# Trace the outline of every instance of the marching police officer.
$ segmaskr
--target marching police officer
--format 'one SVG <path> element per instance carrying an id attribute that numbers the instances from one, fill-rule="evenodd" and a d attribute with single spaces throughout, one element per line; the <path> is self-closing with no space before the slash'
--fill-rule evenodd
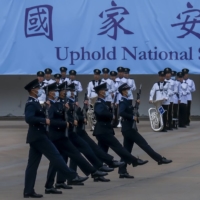
<path id="1" fill-rule="evenodd" d="M 106 105 L 105 98 L 107 87 L 106 83 L 104 83 L 100 85 L 95 87 L 94 89 L 98 96 L 98 100 L 97 100 L 95 105 L 94 110 L 96 117 L 97 122 L 95 126 L 95 128 L 93 134 L 97 138 L 98 142 L 98 145 L 106 152 L 108 152 L 109 147 L 123 159 L 126 163 L 131 164 L 134 168 L 138 165 L 143 165 L 147 163 L 149 161 L 144 161 L 140 159 L 138 159 L 129 153 L 120 143 L 114 136 L 114 131 L 111 122 L 114 116 L 112 114 L 109 110 L 108 106 Z"/>
<path id="2" fill-rule="evenodd" d="M 188 84 L 188 88 L 189 90 L 187 96 L 187 118 L 186 122 L 187 120 L 186 125 L 189 126 L 190 124 L 190 113 L 191 109 L 192 97 L 192 92 L 196 92 L 194 91 L 196 90 L 194 81 L 189 78 L 188 77 L 189 69 L 186 68 L 182 69 L 182 70 L 184 81 Z"/>
<path id="3" fill-rule="evenodd" d="M 55 82 L 53 79 L 51 79 L 52 70 L 50 68 L 46 68 L 44 71 L 45 73 L 45 77 L 44 84 L 45 82 L 44 86 L 51 84 Z"/>
<path id="4" fill-rule="evenodd" d="M 86 117 L 83 113 L 83 109 L 85 108 L 81 109 L 82 108 L 78 107 L 76 113 L 78 121 L 77 130 L 77 134 L 87 143 L 98 158 L 100 160 L 103 162 L 105 162 L 109 167 L 114 168 L 118 167 L 124 164 L 125 163 L 121 162 L 113 160 L 113 156 L 110 155 L 105 152 L 90 138 L 85 129 Z M 111 180 L 107 179 L 103 178 L 105 177 L 97 177 L 93 179 L 96 182 L 100 181 L 103 182 L 107 182 Z M 76 168 L 74 163 L 72 169 L 74 169 L 76 172 Z M 86 114 L 86 111 L 85 112 Z"/>
<path id="5" fill-rule="evenodd" d="M 157 162 L 158 162 L 158 165 L 171 163 L 173 161 L 167 159 L 163 157 L 159 154 L 155 152 L 142 136 L 139 134 L 137 130 L 133 128 L 133 122 L 138 120 L 137 119 L 136 115 L 135 117 L 133 111 L 134 109 L 132 105 L 130 105 L 128 98 L 130 87 L 128 84 L 124 83 L 118 89 L 122 96 L 122 98 L 119 104 L 119 113 L 122 118 L 122 134 L 124 138 L 123 144 L 127 151 L 131 153 L 134 143 L 135 143 L 142 149 L 153 159 Z M 127 171 L 126 166 L 126 165 L 119 167 L 119 170 L 120 178 L 133 178 L 133 176 L 130 176 Z"/>
<path id="6" fill-rule="evenodd" d="M 56 169 L 61 172 L 66 179 L 71 180 L 76 179 L 77 175 L 75 171 L 69 169 L 66 165 L 64 160 L 56 148 L 53 144 L 48 138 L 46 134 L 46 126 L 49 126 L 51 124 L 51 120 L 46 118 L 45 113 L 37 98 L 41 95 L 40 88 L 37 78 L 29 83 L 23 88 L 29 92 L 29 97 L 25 107 L 25 120 L 27 124 L 28 122 L 29 127 L 26 141 L 30 146 L 28 163 L 25 174 L 25 179 L 24 198 L 28 198 L 31 197 L 36 198 L 40 198 L 44 196 L 35 193 L 34 188 L 36 177 L 37 171 L 42 155 L 45 155 Z"/>
<path id="7" fill-rule="evenodd" d="M 98 171 L 85 159 L 71 142 L 68 137 L 68 134 L 70 135 L 70 132 L 66 135 L 66 129 L 68 124 L 69 126 L 69 122 L 73 123 L 69 118 L 66 122 L 64 115 L 63 103 L 60 98 L 59 100 L 61 101 L 55 103 L 55 99 L 59 96 L 58 95 L 56 90 L 60 89 L 61 90 L 60 95 L 62 98 L 66 96 L 65 85 L 66 82 L 62 84 L 57 89 L 56 83 L 54 83 L 48 86 L 48 98 L 51 104 L 50 108 L 49 109 L 49 118 L 51 122 L 49 129 L 49 136 L 53 143 L 64 158 L 67 160 L 66 157 L 70 157 L 74 162 L 78 164 L 83 172 L 87 175 L 91 174 L 93 178 L 94 177 L 97 177 L 107 175 L 107 173 L 102 172 Z M 54 166 L 53 163 L 50 162 L 47 179 L 47 181 L 45 185 L 46 190 L 44 191 L 48 194 L 52 193 L 53 194 L 60 194 L 60 191 L 58 191 L 53 187 L 54 179 L 57 170 Z M 58 176 L 57 181 L 56 188 L 60 188 L 69 189 L 69 188 L 70 187 L 63 183 L 66 181 L 66 177 L 59 173 L 58 171 Z M 88 178 L 86 177 L 84 178 L 77 176 L 77 178 L 73 180 L 68 181 L 68 183 L 73 184 L 77 184 L 86 180 Z"/>

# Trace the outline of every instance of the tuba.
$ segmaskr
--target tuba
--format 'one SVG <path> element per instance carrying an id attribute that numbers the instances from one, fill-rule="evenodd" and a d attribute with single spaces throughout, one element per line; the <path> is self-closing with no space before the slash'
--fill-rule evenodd
<path id="1" fill-rule="evenodd" d="M 96 101 L 98 97 L 93 97 L 95 98 L 90 98 L 89 101 L 89 107 L 87 113 L 88 123 L 92 131 L 94 130 L 94 127 L 96 123 L 96 118 L 94 112 L 94 106 Z"/>
<path id="2" fill-rule="evenodd" d="M 152 103 L 156 106 L 153 108 L 149 108 L 148 112 L 151 126 L 152 130 L 156 131 L 157 132 L 162 130 L 164 126 L 162 114 L 158 111 L 159 107 L 163 106 L 162 105 L 163 100 L 157 100 L 159 101 L 155 101 Z"/>

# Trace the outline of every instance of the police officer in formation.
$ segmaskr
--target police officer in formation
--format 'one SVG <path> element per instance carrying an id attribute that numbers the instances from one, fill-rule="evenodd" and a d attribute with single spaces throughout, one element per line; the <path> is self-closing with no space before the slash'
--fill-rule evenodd
<path id="1" fill-rule="evenodd" d="M 78 177 L 76 172 L 68 168 L 63 158 L 52 142 L 48 139 L 46 129 L 51 123 L 50 119 L 46 118 L 45 113 L 37 98 L 41 95 L 40 87 L 37 78 L 26 85 L 24 88 L 28 91 L 29 95 L 25 108 L 25 122 L 29 125 L 26 143 L 27 142 L 30 145 L 28 162 L 25 173 L 25 179 L 24 198 L 30 198 L 28 197 L 36 198 L 40 198 L 43 196 L 36 193 L 34 189 L 37 171 L 40 161 L 43 155 L 49 159 L 51 163 L 57 170 L 61 172 L 66 179 L 75 181 L 79 182 L 84 180 Z"/>
<path id="2" fill-rule="evenodd" d="M 138 120 L 136 115 L 134 113 L 134 108 L 130 103 L 128 98 L 129 96 L 130 87 L 127 83 L 123 83 L 118 89 L 120 93 L 122 96 L 121 100 L 119 104 L 119 113 L 122 118 L 122 127 L 121 131 L 124 138 L 123 145 L 127 150 L 127 151 L 131 153 L 134 143 L 135 143 L 142 149 L 153 159 L 158 163 L 158 165 L 171 163 L 172 161 L 167 159 L 163 157 L 159 154 L 155 152 L 147 142 L 139 133 L 137 130 L 137 127 L 133 126 L 134 122 L 136 125 L 137 120 Z M 133 176 L 131 176 L 127 173 L 126 165 L 119 168 L 120 179 L 121 178 L 133 178 Z M 139 104 L 139 98 L 137 101 L 138 101 Z"/>
<path id="3" fill-rule="evenodd" d="M 119 66 L 116 71 L 111 71 L 107 68 L 102 69 L 103 75 L 103 79 L 100 78 L 101 70 L 97 69 L 94 70 L 94 79 L 88 83 L 87 92 L 87 96 L 90 100 L 95 98 L 94 111 L 97 122 L 95 126 L 93 134 L 98 141 L 98 145 L 90 138 L 84 128 L 87 121 L 86 110 L 79 108 L 77 94 L 83 90 L 80 82 L 76 78 L 77 73 L 74 69 L 69 71 L 69 79 L 67 76 L 67 67 L 60 67 L 60 74 L 54 74 L 55 80 L 51 79 L 52 70 L 48 68 L 43 71 L 37 72 L 37 78 L 24 87 L 30 95 L 25 108 L 25 119 L 29 126 L 27 141 L 30 145 L 29 158 L 25 176 L 25 180 L 24 197 L 42 198 L 34 190 L 37 169 L 43 153 L 50 161 L 45 190 L 45 194 L 62 194 L 56 189 L 72 189 L 71 185 L 84 185 L 83 182 L 87 180 L 89 173 L 97 181 L 107 182 L 109 179 L 103 178 L 108 172 L 113 171 L 113 168 L 120 167 L 119 172 L 120 178 L 134 178 L 126 171 L 127 164 L 132 164 L 133 167 L 146 164 L 147 162 L 133 156 L 131 153 L 134 143 L 135 143 L 160 165 L 172 162 L 155 152 L 133 126 L 137 118 L 133 113 L 133 91 L 137 89 L 134 80 L 129 78 L 130 69 Z M 150 93 L 150 103 L 156 94 L 156 100 L 163 100 L 162 106 L 166 111 L 163 116 L 164 120 L 164 127 L 163 131 L 171 130 L 175 125 L 171 120 L 179 117 L 179 127 L 185 127 L 190 123 L 189 119 L 192 96 L 190 93 L 195 91 L 195 86 L 193 81 L 188 78 L 189 69 L 184 69 L 177 73 L 166 67 L 164 70 L 159 72 L 159 81 L 154 84 Z M 116 127 L 119 120 L 121 116 L 122 124 L 122 134 L 124 138 L 123 147 L 115 137 L 113 127 Z M 114 160 L 113 156 L 108 154 L 109 147 L 121 157 L 121 162 Z M 77 173 L 77 165 L 87 177 L 80 177 Z M 66 164 L 70 157 L 70 169 Z M 45 100 L 47 105 L 42 107 L 39 103 L 44 104 Z M 45 116 L 44 108 L 47 112 L 49 116 Z M 55 177 L 57 172 L 57 179 L 54 187 Z M 81 155 L 82 152 L 89 162 Z M 177 76 L 177 80 L 171 77 Z M 111 108 L 115 108 L 113 113 Z"/>

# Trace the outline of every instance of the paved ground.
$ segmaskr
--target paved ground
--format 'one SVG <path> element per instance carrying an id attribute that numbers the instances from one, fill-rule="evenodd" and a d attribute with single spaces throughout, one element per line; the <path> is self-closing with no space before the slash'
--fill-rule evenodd
<path id="1" fill-rule="evenodd" d="M 149 122 L 141 122 L 139 126 L 139 130 L 153 148 L 162 155 L 168 158 L 173 159 L 173 163 L 169 165 L 163 165 L 159 166 L 140 149 L 135 144 L 133 152 L 134 156 L 139 156 L 143 159 L 147 159 L 150 161 L 147 165 L 135 168 L 129 167 L 129 173 L 135 176 L 135 179 L 130 180 L 118 178 L 117 170 L 109 174 L 108 176 L 112 181 L 108 183 L 94 183 L 91 178 L 87 181 L 83 187 L 78 186 L 71 190 L 63 191 L 62 195 L 56 196 L 56 199 L 81 200 L 88 200 L 92 199 L 97 200 L 111 200 L 115 199 L 132 200 L 170 200 L 200 200 L 200 139 L 199 122 L 195 121 L 188 129 L 180 129 L 176 131 L 172 131 L 165 133 L 158 132 L 158 133 L 152 131 L 149 126 Z M 0 200 L 15 199 L 15 200 L 22 199 L 24 176 L 24 172 L 27 162 L 28 147 L 25 143 L 27 128 L 26 124 L 22 121 L 0 121 Z M 35 188 L 38 193 L 44 194 L 44 186 L 48 164 L 48 160 L 43 157 L 43 158 L 38 171 L 37 180 Z M 122 142 L 122 137 L 118 128 L 116 134 L 117 138 Z M 44 199 L 55 199 L 55 195 L 44 195 Z M 111 151 L 109 152 L 117 158 L 119 158 Z"/>

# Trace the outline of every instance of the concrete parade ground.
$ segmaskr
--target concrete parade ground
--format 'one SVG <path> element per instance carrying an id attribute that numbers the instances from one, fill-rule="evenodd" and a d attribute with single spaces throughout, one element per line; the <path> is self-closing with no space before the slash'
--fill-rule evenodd
<path id="1" fill-rule="evenodd" d="M 145 165 L 134 168 L 130 165 L 128 167 L 129 174 L 136 177 L 133 179 L 119 179 L 118 170 L 116 169 L 107 176 L 112 181 L 107 183 L 95 182 L 90 178 L 85 182 L 85 186 L 73 186 L 73 190 L 62 190 L 63 194 L 59 195 L 45 194 L 44 189 L 49 161 L 43 157 L 38 170 L 35 191 L 40 194 L 44 194 L 44 199 L 87 200 L 155 200 L 200 200 L 200 130 L 199 121 L 192 121 L 190 127 L 166 132 L 152 132 L 148 121 L 141 121 L 138 126 L 139 131 L 153 148 L 156 151 L 166 158 L 174 160 L 172 164 L 166 165 L 159 165 L 136 145 L 134 146 L 132 154 L 150 162 Z M 28 155 L 29 145 L 25 143 L 27 131 L 27 124 L 23 121 L 0 121 L 0 200 L 16 200 L 23 199 L 24 176 Z M 115 129 L 117 137 L 122 144 L 123 138 L 119 129 Z M 120 158 L 111 150 L 108 152 L 117 159 Z M 92 138 L 96 140 L 92 135 L 92 132 L 88 131 Z M 79 175 L 84 176 L 79 169 Z"/>

